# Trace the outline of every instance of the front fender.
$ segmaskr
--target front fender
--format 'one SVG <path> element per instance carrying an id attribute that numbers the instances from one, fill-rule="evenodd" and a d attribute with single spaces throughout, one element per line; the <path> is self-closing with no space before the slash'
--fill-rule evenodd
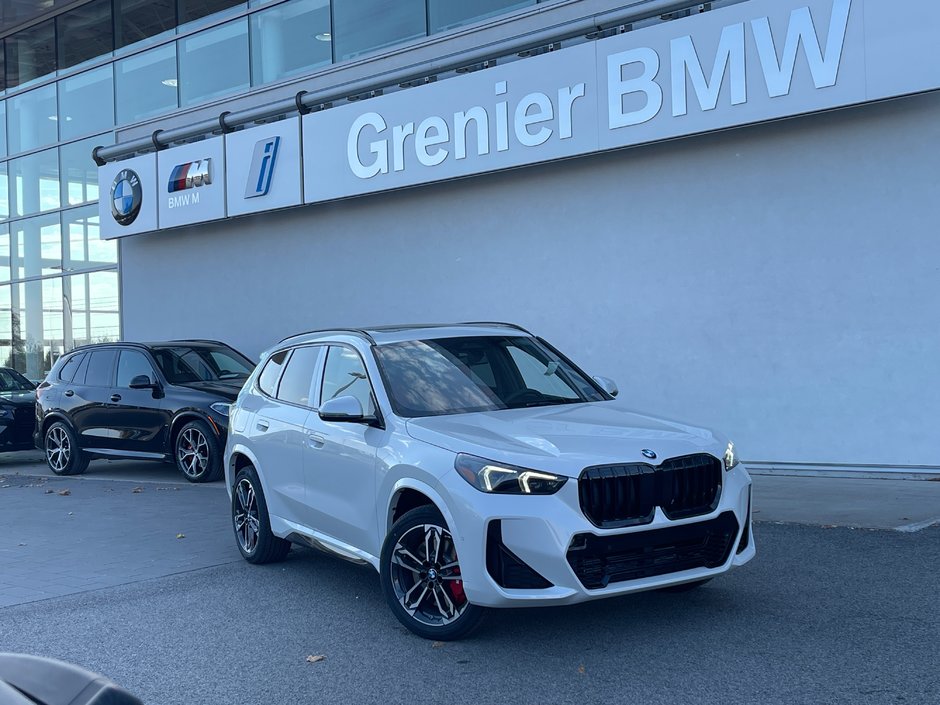
<path id="1" fill-rule="evenodd" d="M 268 487 L 266 486 L 263 474 L 256 471 L 260 466 L 257 458 L 250 448 L 240 442 L 236 441 L 227 447 L 225 455 L 225 468 L 224 466 L 226 490 L 231 501 L 235 476 L 234 469 L 234 460 L 236 455 L 240 455 L 245 456 L 254 467 L 263 491 L 266 498 L 268 495 Z"/>
<path id="2" fill-rule="evenodd" d="M 417 491 L 428 497 L 442 514 L 448 526 L 453 532 L 455 525 L 455 520 L 446 502 L 440 492 L 425 481 L 411 477 L 402 477 L 393 483 L 384 498 L 384 503 L 379 506 L 384 506 L 384 516 L 379 517 L 379 526 L 385 527 L 381 539 L 382 544 L 390 529 L 394 499 L 401 490 L 408 489 Z"/>

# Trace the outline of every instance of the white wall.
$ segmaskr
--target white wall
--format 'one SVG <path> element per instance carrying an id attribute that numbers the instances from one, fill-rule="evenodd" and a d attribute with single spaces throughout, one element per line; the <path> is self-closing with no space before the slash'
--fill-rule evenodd
<path id="1" fill-rule="evenodd" d="M 940 466 L 940 398 L 934 383 L 940 376 L 940 93 L 427 187 L 125 239 L 121 246 L 125 338 L 218 337 L 253 355 L 287 334 L 317 327 L 486 319 L 518 322 L 545 336 L 592 373 L 614 376 L 632 406 L 722 429 L 734 438 L 747 459 L 817 463 Z"/>

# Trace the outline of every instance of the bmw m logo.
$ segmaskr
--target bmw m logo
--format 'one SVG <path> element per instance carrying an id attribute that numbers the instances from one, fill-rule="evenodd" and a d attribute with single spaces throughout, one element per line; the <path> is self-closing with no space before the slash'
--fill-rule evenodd
<path id="1" fill-rule="evenodd" d="M 117 175 L 113 181 L 110 193 L 111 199 L 111 211 L 114 219 L 120 226 L 127 226 L 134 222 L 140 211 L 142 200 L 142 189 L 139 176 L 133 171 L 129 169 L 123 169 Z"/>
<path id="2" fill-rule="evenodd" d="M 168 193 L 172 193 L 211 184 L 211 158 L 200 160 L 175 166 L 170 175 L 167 187 Z"/>
<path id="3" fill-rule="evenodd" d="M 649 449 L 643 449 L 641 452 L 643 456 L 649 459 L 655 459 L 657 458 L 657 454 L 653 451 Z"/>

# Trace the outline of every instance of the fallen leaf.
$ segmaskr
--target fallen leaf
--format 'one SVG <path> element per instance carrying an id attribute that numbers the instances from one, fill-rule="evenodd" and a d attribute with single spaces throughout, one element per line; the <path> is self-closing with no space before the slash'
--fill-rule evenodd
<path id="1" fill-rule="evenodd" d="M 441 641 L 436 641 L 432 643 L 432 648 L 439 648 L 444 647 L 445 643 Z"/>
<path id="2" fill-rule="evenodd" d="M 176 536 L 177 539 L 183 539 L 185 538 L 185 534 L 181 533 L 178 533 Z"/>
<path id="3" fill-rule="evenodd" d="M 579 674 L 584 675 L 586 672 L 585 666 L 582 664 L 583 665 L 579 665 L 578 670 L 577 668 Z"/>
<path id="4" fill-rule="evenodd" d="M 57 492 L 57 494 L 61 496 L 67 496 L 71 495 L 71 493 L 70 489 L 64 489 Z"/>
<path id="5" fill-rule="evenodd" d="M 308 655 L 305 660 L 309 663 L 315 663 L 320 662 L 325 660 L 325 655 L 320 654 L 318 655 Z"/>
<path id="6" fill-rule="evenodd" d="M 73 512 L 68 512 L 68 516 L 73 516 Z"/>
<path id="7" fill-rule="evenodd" d="M 143 487 L 135 487 L 134 489 L 133 487 L 132 493 L 141 493 L 145 490 L 144 489 Z"/>
<path id="8" fill-rule="evenodd" d="M 54 492 L 54 490 L 50 489 L 46 489 L 44 492 L 44 494 L 53 494 Z"/>

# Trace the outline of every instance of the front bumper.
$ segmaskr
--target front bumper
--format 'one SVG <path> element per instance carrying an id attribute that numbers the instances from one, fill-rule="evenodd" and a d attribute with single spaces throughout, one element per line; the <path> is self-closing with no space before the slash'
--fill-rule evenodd
<path id="1" fill-rule="evenodd" d="M 600 529 L 588 521 L 580 509 L 577 479 L 569 480 L 557 494 L 548 496 L 518 496 L 483 494 L 470 486 L 454 473 L 447 489 L 451 495 L 457 547 L 466 594 L 472 603 L 490 607 L 531 606 L 569 604 L 711 578 L 752 559 L 755 554 L 750 512 L 751 479 L 742 463 L 725 474 L 718 506 L 708 514 L 671 521 L 658 507 L 650 524 L 618 529 Z M 508 553 L 544 579 L 527 581 L 526 585 L 543 587 L 507 588 L 503 575 L 495 570 L 491 547 L 487 569 L 487 542 L 494 539 L 493 525 L 497 522 L 502 545 Z"/>

